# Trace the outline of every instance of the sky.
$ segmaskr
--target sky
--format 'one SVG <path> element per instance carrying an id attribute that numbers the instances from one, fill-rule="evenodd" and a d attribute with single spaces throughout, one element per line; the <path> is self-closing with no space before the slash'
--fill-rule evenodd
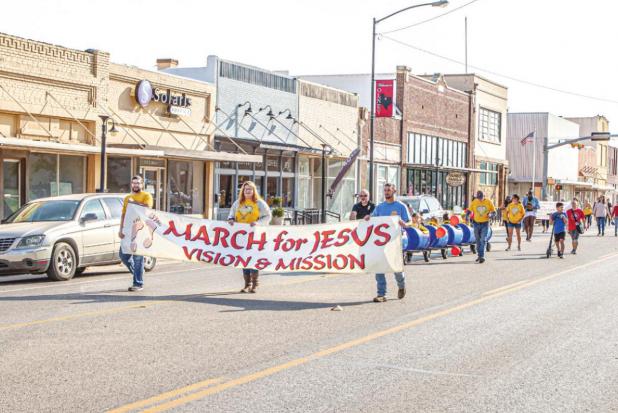
<path id="1" fill-rule="evenodd" d="M 106 1 L 46 0 L 23 0 L 3 3 L 2 10 L 4 18 L 0 30 L 5 33 L 82 50 L 93 48 L 110 52 L 112 61 L 154 70 L 156 58 L 177 58 L 182 66 L 203 66 L 209 54 L 273 70 L 289 70 L 293 75 L 360 73 L 370 73 L 372 17 L 380 18 L 398 10 L 424 1 L 396 0 L 314 0 L 310 1 L 278 0 L 251 1 L 143 0 Z M 583 116 L 604 115 L 610 120 L 610 130 L 618 133 L 618 79 L 618 53 L 615 46 L 618 40 L 614 17 L 618 15 L 618 2 L 614 0 L 451 0 L 446 8 L 423 7 L 404 12 L 379 24 L 377 32 L 382 33 L 417 23 L 471 3 L 442 17 L 411 28 L 379 36 L 376 42 L 376 72 L 394 72 L 397 65 L 410 66 L 414 74 L 435 73 L 464 73 L 465 65 L 433 56 L 415 49 L 420 48 L 459 62 L 464 62 L 464 18 L 468 18 L 468 54 L 469 72 L 475 72 L 509 87 L 509 111 L 514 112 L 549 112 L 563 116 Z M 529 85 L 515 79 L 600 99 L 591 99 Z"/>

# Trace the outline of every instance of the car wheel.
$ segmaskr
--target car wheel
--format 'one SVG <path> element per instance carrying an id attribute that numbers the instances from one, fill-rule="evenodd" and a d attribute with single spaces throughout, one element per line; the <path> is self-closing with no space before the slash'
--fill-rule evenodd
<path id="1" fill-rule="evenodd" d="M 53 249 L 51 262 L 47 272 L 48 278 L 54 281 L 66 281 L 71 279 L 75 275 L 77 267 L 77 263 L 75 251 L 73 249 L 68 243 L 60 242 L 55 245 Z"/>
<path id="2" fill-rule="evenodd" d="M 144 256 L 144 269 L 146 272 L 150 272 L 151 271 L 155 268 L 156 264 L 156 258 L 152 257 Z"/>

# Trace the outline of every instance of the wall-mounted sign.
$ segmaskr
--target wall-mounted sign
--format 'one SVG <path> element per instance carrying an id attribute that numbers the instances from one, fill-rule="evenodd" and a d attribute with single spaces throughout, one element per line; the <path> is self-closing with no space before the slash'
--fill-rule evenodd
<path id="1" fill-rule="evenodd" d="M 158 88 L 154 88 L 149 80 L 142 80 L 137 83 L 135 90 L 135 97 L 138 104 L 145 108 L 153 101 L 165 104 L 168 106 L 168 113 L 174 115 L 187 116 L 191 116 L 191 98 L 187 97 L 184 93 L 179 94 L 174 92 L 170 89 L 165 90 Z"/>
<path id="2" fill-rule="evenodd" d="M 165 160 L 163 159 L 155 159 L 143 158 L 139 158 L 139 167 L 152 167 L 165 168 Z"/>
<path id="3" fill-rule="evenodd" d="M 376 80 L 375 97 L 375 117 L 393 117 L 394 95 L 394 80 Z"/>
<path id="4" fill-rule="evenodd" d="M 447 184 L 452 187 L 457 187 L 463 185 L 465 182 L 465 177 L 464 173 L 456 171 L 453 171 L 448 173 L 445 179 Z"/>

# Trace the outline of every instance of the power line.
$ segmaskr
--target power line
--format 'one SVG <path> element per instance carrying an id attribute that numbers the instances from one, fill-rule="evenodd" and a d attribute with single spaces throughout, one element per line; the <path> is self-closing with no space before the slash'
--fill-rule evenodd
<path id="1" fill-rule="evenodd" d="M 456 8 L 451 9 L 446 12 L 425 20 L 403 27 L 388 31 L 380 33 L 382 34 L 389 34 L 401 31 L 421 25 L 432 21 L 452 13 L 461 9 L 480 0 L 473 0 Z"/>
<path id="2" fill-rule="evenodd" d="M 598 97 L 570 91 L 549 86 L 517 78 L 479 67 L 478 66 L 468 65 L 469 67 L 482 72 L 524 84 L 560 93 L 593 100 L 605 102 L 607 103 L 618 104 L 618 100 L 614 100 L 606 98 Z M 381 37 L 408 48 L 457 64 L 465 65 L 465 63 L 458 60 L 429 51 L 393 38 L 382 34 Z"/>

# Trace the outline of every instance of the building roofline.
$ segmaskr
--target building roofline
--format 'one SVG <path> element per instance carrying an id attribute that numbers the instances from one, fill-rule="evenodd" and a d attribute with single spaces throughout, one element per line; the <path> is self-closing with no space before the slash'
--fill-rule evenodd
<path id="1" fill-rule="evenodd" d="M 487 82 L 494 84 L 494 85 L 508 89 L 508 87 L 502 84 L 483 76 L 476 73 L 444 73 L 443 76 L 473 76 L 481 79 Z M 431 74 L 427 76 L 432 76 Z"/>

